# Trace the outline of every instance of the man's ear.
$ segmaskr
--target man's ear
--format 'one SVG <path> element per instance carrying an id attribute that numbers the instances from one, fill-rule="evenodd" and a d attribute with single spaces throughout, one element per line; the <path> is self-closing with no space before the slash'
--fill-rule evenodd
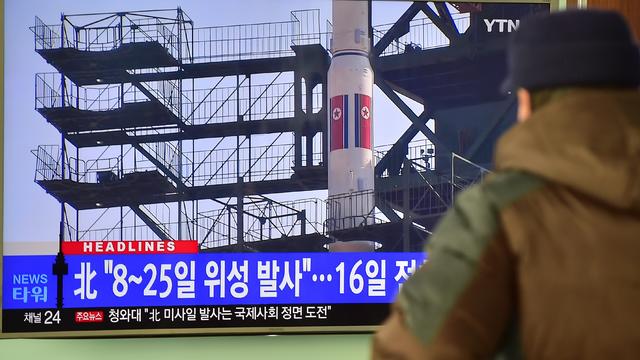
<path id="1" fill-rule="evenodd" d="M 523 122 L 529 119 L 531 115 L 532 111 L 531 94 L 528 90 L 521 88 L 517 89 L 518 107 L 517 118 L 518 122 Z"/>

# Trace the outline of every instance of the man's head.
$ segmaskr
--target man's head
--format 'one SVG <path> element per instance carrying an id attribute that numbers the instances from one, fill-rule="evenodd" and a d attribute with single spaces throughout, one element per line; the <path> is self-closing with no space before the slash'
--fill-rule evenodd
<path id="1" fill-rule="evenodd" d="M 508 54 L 509 77 L 505 83 L 505 88 L 516 90 L 519 102 L 518 121 L 525 121 L 533 111 L 548 102 L 567 93 L 566 89 L 577 88 L 638 88 L 640 84 L 640 51 L 624 19 L 615 12 L 587 10 L 575 10 L 563 12 L 533 16 L 523 21 L 510 40 Z"/>

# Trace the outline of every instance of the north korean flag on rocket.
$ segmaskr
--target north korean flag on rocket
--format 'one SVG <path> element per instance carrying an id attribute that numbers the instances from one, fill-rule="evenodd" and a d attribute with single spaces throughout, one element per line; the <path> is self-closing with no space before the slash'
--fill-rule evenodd
<path id="1" fill-rule="evenodd" d="M 355 110 L 356 114 L 355 131 L 355 146 L 368 149 L 372 149 L 371 134 L 372 113 L 371 108 L 371 97 L 363 94 L 355 94 Z"/>
<path id="2" fill-rule="evenodd" d="M 330 115 L 331 119 L 330 124 L 330 130 L 331 138 L 330 151 L 347 148 L 348 146 L 348 95 L 338 95 L 340 96 L 335 96 L 330 99 L 330 107 L 331 111 Z"/>

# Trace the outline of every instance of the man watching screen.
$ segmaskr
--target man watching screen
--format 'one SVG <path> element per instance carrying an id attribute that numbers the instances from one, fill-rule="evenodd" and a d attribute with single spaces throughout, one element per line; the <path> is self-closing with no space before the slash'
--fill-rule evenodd
<path id="1" fill-rule="evenodd" d="M 404 284 L 389 317 L 374 337 L 373 359 L 489 359 L 501 355 L 531 359 L 640 359 L 640 144 L 640 55 L 637 44 L 623 18 L 614 12 L 578 10 L 534 16 L 525 20 L 511 38 L 508 49 L 508 88 L 516 91 L 518 102 L 518 123 L 499 140 L 495 156 L 496 172 L 485 181 L 464 191 L 437 227 L 427 246 L 429 261 Z"/>

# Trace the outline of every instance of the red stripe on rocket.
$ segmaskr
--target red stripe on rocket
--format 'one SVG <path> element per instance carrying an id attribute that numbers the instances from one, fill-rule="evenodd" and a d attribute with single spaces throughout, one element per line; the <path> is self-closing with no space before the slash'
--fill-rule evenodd
<path id="1" fill-rule="evenodd" d="M 372 116 L 371 97 L 367 95 L 361 94 L 357 94 L 358 98 L 359 110 L 359 119 L 360 143 L 360 147 L 372 150 L 371 133 L 371 125 L 373 120 Z"/>
<path id="2" fill-rule="evenodd" d="M 345 120 L 345 105 L 346 96 L 342 95 L 331 97 L 330 106 L 331 111 L 330 115 L 331 119 L 330 123 L 331 130 L 330 128 L 331 138 L 330 151 L 341 149 L 345 149 L 346 145 L 344 140 L 346 133 L 344 130 L 346 125 Z"/>

